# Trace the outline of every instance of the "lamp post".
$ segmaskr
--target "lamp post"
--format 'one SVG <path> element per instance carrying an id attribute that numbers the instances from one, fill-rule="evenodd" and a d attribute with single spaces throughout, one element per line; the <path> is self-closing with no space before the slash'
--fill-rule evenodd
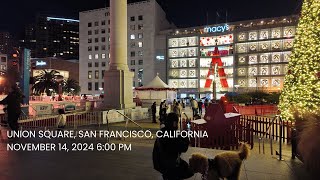
<path id="1" fill-rule="evenodd" d="M 215 76 L 211 74 L 209 77 L 211 80 L 212 78 L 212 99 L 215 100 L 216 100 L 216 87 Z"/>
<path id="2" fill-rule="evenodd" d="M 215 82 L 216 78 L 215 80 L 216 72 L 216 64 L 212 65 L 214 64 L 211 64 L 210 72 L 211 71 L 209 78 L 212 79 L 212 90 L 213 96 L 212 94 L 212 99 L 216 100 L 216 80 Z"/>

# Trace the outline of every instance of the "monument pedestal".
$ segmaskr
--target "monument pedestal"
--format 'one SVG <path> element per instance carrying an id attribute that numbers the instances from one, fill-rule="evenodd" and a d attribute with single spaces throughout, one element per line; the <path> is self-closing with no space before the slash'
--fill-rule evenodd
<path id="1" fill-rule="evenodd" d="M 122 109 L 133 108 L 135 107 L 135 103 L 133 101 L 132 82 L 133 76 L 133 72 L 132 72 L 128 70 L 110 69 L 106 71 L 105 70 L 104 79 L 104 103 L 106 108 L 109 109 Z"/>

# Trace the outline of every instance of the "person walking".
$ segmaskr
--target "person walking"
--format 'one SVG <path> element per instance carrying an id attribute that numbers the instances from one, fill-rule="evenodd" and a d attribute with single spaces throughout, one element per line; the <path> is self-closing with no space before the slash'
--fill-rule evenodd
<path id="1" fill-rule="evenodd" d="M 1 101 L 0 100 L 0 104 L 7 105 L 7 109 L 6 109 L 8 117 L 8 122 L 9 126 L 12 130 L 16 131 L 19 129 L 18 120 L 21 114 L 21 105 L 23 101 L 24 96 L 21 91 L 16 84 L 11 87 L 11 91 L 9 92 L 8 96 Z"/>
<path id="2" fill-rule="evenodd" d="M 202 109 L 203 103 L 201 99 L 198 101 L 198 110 L 200 117 L 202 114 Z"/>
<path id="3" fill-rule="evenodd" d="M 158 171 L 162 174 L 164 180 L 180 180 L 189 178 L 193 176 L 194 174 L 187 162 L 180 158 L 181 153 L 186 152 L 188 149 L 190 141 L 188 137 L 182 137 L 179 135 L 173 138 L 162 136 L 165 134 L 169 134 L 173 133 L 178 130 L 178 118 L 177 114 L 173 113 L 169 113 L 165 122 L 165 126 L 157 133 L 160 136 L 155 140 L 152 156 L 154 169 Z"/>
<path id="4" fill-rule="evenodd" d="M 156 102 L 154 102 L 151 107 L 152 117 L 152 123 L 157 123 L 156 120 Z"/>

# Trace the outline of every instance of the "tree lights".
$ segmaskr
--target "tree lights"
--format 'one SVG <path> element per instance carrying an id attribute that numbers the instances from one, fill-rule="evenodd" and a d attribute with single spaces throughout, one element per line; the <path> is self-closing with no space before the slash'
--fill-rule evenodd
<path id="1" fill-rule="evenodd" d="M 316 110 L 320 108 L 320 81 L 319 77 L 320 69 L 320 0 L 304 0 L 300 20 L 297 29 L 296 36 L 294 42 L 292 55 L 291 55 L 288 67 L 288 71 L 285 77 L 284 88 L 281 95 L 279 107 L 283 118 L 287 120 L 293 120 L 293 111 L 298 110 L 302 113 L 309 112 L 316 113 Z"/>

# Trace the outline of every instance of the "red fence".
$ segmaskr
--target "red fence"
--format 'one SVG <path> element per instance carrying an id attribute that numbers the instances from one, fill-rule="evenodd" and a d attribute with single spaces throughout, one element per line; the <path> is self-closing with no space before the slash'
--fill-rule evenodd
<path id="1" fill-rule="evenodd" d="M 254 144 L 253 139 L 254 136 L 259 137 L 263 137 L 267 139 L 271 139 L 278 141 L 280 140 L 280 125 L 281 123 L 279 119 L 275 119 L 273 122 L 273 118 L 266 117 L 252 116 L 245 116 L 241 115 L 240 120 L 232 124 L 226 129 L 224 134 L 217 136 L 206 138 L 191 138 L 191 145 L 198 147 L 220 149 L 237 149 L 240 142 L 245 142 L 251 145 L 252 149 Z M 283 121 L 282 130 L 283 134 L 282 138 L 283 142 L 290 143 L 292 136 L 292 132 L 291 130 L 294 125 L 294 123 L 290 121 Z M 198 125 L 192 123 L 192 130 L 197 131 L 206 131 L 206 124 Z M 182 124 L 182 129 L 186 129 L 186 122 L 184 118 Z"/>
<path id="2" fill-rule="evenodd" d="M 226 112 L 234 112 L 234 110 L 238 110 L 236 111 L 243 115 L 249 115 L 266 116 L 272 116 L 277 114 L 278 108 L 276 105 L 255 105 L 245 106 L 241 106 L 234 104 L 227 104 L 225 108 L 226 108 Z"/>
<path id="3" fill-rule="evenodd" d="M 279 119 L 275 119 L 273 122 L 273 118 L 266 117 L 252 116 L 241 116 L 241 121 L 252 124 L 253 129 L 253 133 L 254 135 L 259 137 L 263 137 L 267 139 L 271 139 L 278 141 L 280 138 L 280 123 L 281 123 Z M 283 133 L 283 142 L 291 143 L 292 132 L 291 130 L 294 125 L 295 124 L 291 121 L 283 121 L 282 131 Z"/>
<path id="4" fill-rule="evenodd" d="M 222 149 L 227 150 L 234 149 L 238 149 L 239 145 L 239 142 L 245 142 L 251 145 L 252 149 L 254 144 L 253 141 L 253 128 L 252 123 L 248 121 L 246 122 L 240 119 L 234 123 L 230 124 L 225 130 L 223 134 L 220 134 L 216 136 L 210 136 L 207 138 L 191 138 L 191 145 L 197 147 L 207 148 Z M 192 122 L 192 127 L 191 127 L 193 131 L 206 131 L 207 129 L 205 124 L 201 125 L 193 124 Z M 183 130 L 184 129 L 186 128 L 186 123 L 185 119 L 182 123 Z"/>

